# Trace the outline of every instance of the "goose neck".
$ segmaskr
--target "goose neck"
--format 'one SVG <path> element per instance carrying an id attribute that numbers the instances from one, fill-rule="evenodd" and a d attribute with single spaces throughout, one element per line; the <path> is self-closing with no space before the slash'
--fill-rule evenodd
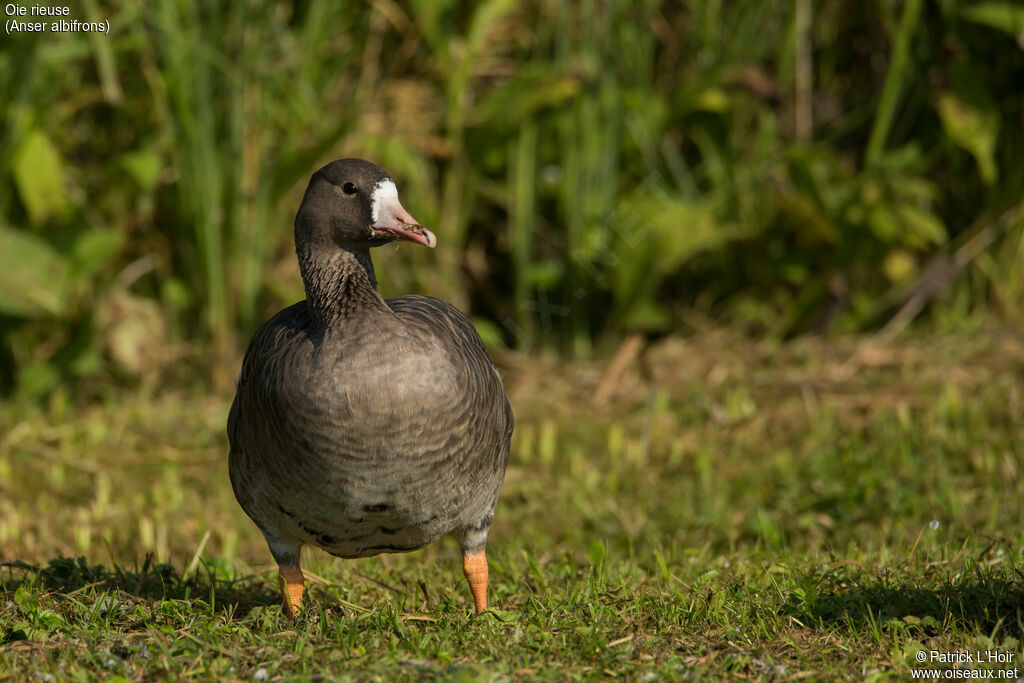
<path id="1" fill-rule="evenodd" d="M 385 306 L 377 288 L 377 283 L 369 250 L 337 248 L 314 249 L 306 247 L 297 249 L 300 268 L 310 312 L 316 320 L 327 321 L 337 317 L 345 317 L 358 310 Z"/>

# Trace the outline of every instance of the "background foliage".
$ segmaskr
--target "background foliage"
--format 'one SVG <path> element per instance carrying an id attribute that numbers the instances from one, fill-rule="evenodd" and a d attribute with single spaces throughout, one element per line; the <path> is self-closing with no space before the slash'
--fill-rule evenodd
<path id="1" fill-rule="evenodd" d="M 0 357 L 2 390 L 34 398 L 76 379 L 129 378 L 162 368 L 214 367 L 215 380 L 229 379 L 240 345 L 268 314 L 303 296 L 291 246 L 291 221 L 307 177 L 320 163 L 346 154 L 373 158 L 397 178 L 406 207 L 440 236 L 437 253 L 406 247 L 377 254 L 385 293 L 423 291 L 449 298 L 473 314 L 489 342 L 525 349 L 547 346 L 581 355 L 628 329 L 660 334 L 703 316 L 760 335 L 879 329 L 900 309 L 909 318 L 952 280 L 931 310 L 942 325 L 983 310 L 1014 317 L 1024 296 L 1020 205 L 1024 176 L 1024 9 L 1015 3 L 917 0 L 755 2 L 495 0 L 340 3 L 328 1 L 205 3 L 178 0 L 91 2 L 76 7 L 81 19 L 109 18 L 112 35 L 5 36 L 0 53 Z"/>

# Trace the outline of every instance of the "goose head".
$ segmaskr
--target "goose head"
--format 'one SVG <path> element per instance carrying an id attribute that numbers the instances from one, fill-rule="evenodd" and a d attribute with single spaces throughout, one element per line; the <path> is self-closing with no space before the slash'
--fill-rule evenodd
<path id="1" fill-rule="evenodd" d="M 317 171 L 311 178 L 296 218 L 295 227 L 296 245 L 321 246 L 334 245 L 345 249 L 364 250 L 399 240 L 405 240 L 433 248 L 436 244 L 436 236 L 420 224 L 400 205 L 396 185 L 383 169 L 367 161 L 349 158 L 331 162 Z"/>

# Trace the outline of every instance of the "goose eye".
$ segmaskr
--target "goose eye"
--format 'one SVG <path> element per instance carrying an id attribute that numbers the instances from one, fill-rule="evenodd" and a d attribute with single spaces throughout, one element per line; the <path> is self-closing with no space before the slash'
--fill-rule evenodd
<path id="1" fill-rule="evenodd" d="M 343 192 L 347 195 L 353 195 L 357 193 L 358 189 L 355 184 L 350 182 L 346 182 L 342 187 Z"/>

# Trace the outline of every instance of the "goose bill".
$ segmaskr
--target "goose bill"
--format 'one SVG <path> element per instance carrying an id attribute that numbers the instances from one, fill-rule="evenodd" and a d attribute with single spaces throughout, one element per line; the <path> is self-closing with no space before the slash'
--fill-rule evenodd
<path id="1" fill-rule="evenodd" d="M 401 205 L 396 197 L 385 197 L 380 199 L 378 218 L 373 226 L 375 234 L 386 232 L 394 235 L 396 239 L 403 239 L 424 245 L 433 248 L 436 244 L 436 237 L 432 232 L 418 223 Z"/>

